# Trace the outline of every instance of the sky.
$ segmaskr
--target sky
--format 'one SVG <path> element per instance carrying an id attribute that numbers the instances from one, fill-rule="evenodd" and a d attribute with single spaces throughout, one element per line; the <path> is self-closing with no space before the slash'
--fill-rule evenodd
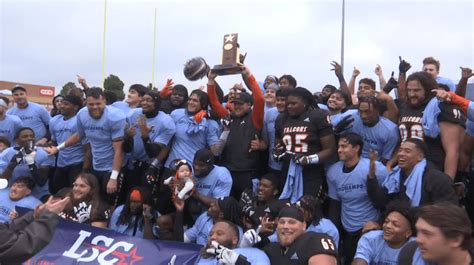
<path id="1" fill-rule="evenodd" d="M 105 75 L 113 74 L 119 76 L 125 84 L 125 89 L 136 83 L 147 84 L 152 82 L 154 16 L 156 8 L 156 43 L 154 85 L 160 89 L 165 83 L 167 78 L 172 78 L 176 84 L 184 84 L 190 91 L 206 84 L 206 79 L 193 82 L 186 80 L 183 74 L 183 65 L 189 59 L 199 56 L 203 57 L 211 67 L 220 63 L 224 34 L 237 33 L 242 52 L 247 52 L 246 64 L 260 82 L 269 74 L 275 75 L 292 74 L 297 80 L 299 85 L 307 88 L 313 92 L 318 91 L 326 84 L 337 84 L 337 79 L 331 69 L 330 61 L 341 61 L 341 42 L 342 0 L 314 0 L 310 1 L 286 0 L 215 0 L 133 1 L 107 0 L 105 55 Z M 412 71 L 421 70 L 423 57 L 432 56 L 441 62 L 440 75 L 451 78 L 457 83 L 460 77 L 460 66 L 474 68 L 474 0 L 421 0 L 405 1 L 383 0 L 345 0 L 345 25 L 344 74 L 348 81 L 355 66 L 362 72 L 359 78 L 366 77 L 376 79 L 373 68 L 380 63 L 387 80 L 393 70 L 397 75 L 399 55 L 412 64 Z M 0 80 L 55 86 L 58 93 L 64 84 L 70 81 L 77 83 L 76 74 L 84 75 L 90 85 L 101 86 L 104 25 L 104 0 L 60 1 L 55 0 L 43 1 L 0 0 Z M 226 91 L 236 82 L 242 82 L 241 75 L 220 76 L 216 79 Z"/>

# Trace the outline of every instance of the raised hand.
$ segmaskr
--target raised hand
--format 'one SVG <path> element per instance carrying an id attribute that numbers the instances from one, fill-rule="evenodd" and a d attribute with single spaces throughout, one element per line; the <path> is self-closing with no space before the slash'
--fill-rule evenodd
<path id="1" fill-rule="evenodd" d="M 206 252 L 210 254 L 215 255 L 217 259 L 220 263 L 229 264 L 234 264 L 236 263 L 239 256 L 236 252 L 221 245 L 216 241 L 212 241 L 211 243 L 211 247 L 207 249 L 206 248 Z"/>
<path id="2" fill-rule="evenodd" d="M 87 221 L 90 217 L 91 212 L 92 204 L 87 205 L 89 204 L 82 202 L 78 205 L 78 207 L 75 206 L 73 207 L 74 211 L 79 223 L 81 223 Z"/>
<path id="3" fill-rule="evenodd" d="M 399 72 L 402 74 L 406 74 L 407 71 L 411 68 L 411 64 L 404 60 L 403 61 L 400 55 L 399 57 Z"/>
<path id="4" fill-rule="evenodd" d="M 355 67 L 354 68 L 352 73 L 352 77 L 355 78 L 360 75 L 360 70 Z"/>
<path id="5" fill-rule="evenodd" d="M 377 161 L 378 155 L 377 151 L 371 149 L 369 152 L 370 165 L 369 170 L 368 178 L 371 179 L 375 179 L 376 175 L 375 176 L 376 168 L 375 162 Z"/>
<path id="6" fill-rule="evenodd" d="M 336 76 L 340 79 L 341 77 L 342 79 L 343 75 L 342 66 L 335 61 L 332 61 L 331 66 L 333 66 L 333 70 L 332 68 L 331 71 L 334 71 Z"/>
<path id="7" fill-rule="evenodd" d="M 398 82 L 394 77 L 394 73 L 393 70 L 390 78 L 383 89 L 386 93 L 388 93 L 395 88 L 398 88 L 399 83 Z"/>
<path id="8" fill-rule="evenodd" d="M 464 79 L 468 79 L 473 76 L 474 76 L 474 74 L 471 68 L 468 68 L 460 67 L 461 71 L 461 77 Z"/>
<path id="9" fill-rule="evenodd" d="M 340 134 L 351 127 L 354 120 L 355 119 L 351 116 L 353 115 L 349 115 L 347 116 L 346 116 L 333 128 L 334 132 L 336 135 Z"/>
<path id="10" fill-rule="evenodd" d="M 152 208 L 151 206 L 147 204 L 143 204 L 142 209 L 143 207 L 143 209 L 142 213 L 144 218 L 151 219 L 154 217 L 152 213 Z"/>
<path id="11" fill-rule="evenodd" d="M 247 247 L 251 247 L 255 244 L 259 243 L 261 241 L 261 237 L 260 237 L 255 229 L 249 229 L 243 234 L 239 247 L 243 248 Z"/>
<path id="12" fill-rule="evenodd" d="M 135 136 L 136 132 L 136 130 L 134 126 L 131 126 L 127 123 L 125 127 L 125 132 L 126 136 L 131 137 L 129 138 L 133 138 Z"/>
<path id="13" fill-rule="evenodd" d="M 378 76 L 383 76 L 383 72 L 381 67 L 378 63 L 375 68 L 374 73 Z"/>
<path id="14" fill-rule="evenodd" d="M 170 78 L 171 79 L 167 79 L 166 83 L 163 87 L 163 89 L 171 89 L 174 84 L 173 80 Z"/>
<path id="15" fill-rule="evenodd" d="M 146 117 L 144 115 L 140 115 L 137 121 L 138 126 L 139 126 L 142 137 L 146 139 L 149 137 L 150 129 L 147 125 Z"/>

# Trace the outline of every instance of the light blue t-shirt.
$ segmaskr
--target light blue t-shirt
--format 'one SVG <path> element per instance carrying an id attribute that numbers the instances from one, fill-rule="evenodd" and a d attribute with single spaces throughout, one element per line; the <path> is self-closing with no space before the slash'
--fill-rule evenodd
<path id="1" fill-rule="evenodd" d="M 106 106 L 102 115 L 98 120 L 91 117 L 87 108 L 82 108 L 77 115 L 77 125 L 78 133 L 82 138 L 87 137 L 87 141 L 90 143 L 93 160 L 93 169 L 99 171 L 111 171 L 114 155 L 113 140 L 123 138 L 126 121 L 126 117 L 124 113 L 117 108 Z"/>
<path id="2" fill-rule="evenodd" d="M 151 128 L 149 135 L 150 140 L 157 143 L 167 146 L 175 133 L 176 129 L 174 122 L 169 115 L 161 111 L 156 116 L 152 118 L 147 118 L 146 121 L 147 127 Z M 133 144 L 132 159 L 141 161 L 150 162 L 151 158 L 147 157 L 141 136 L 141 131 L 138 122 L 139 117 L 144 114 L 142 108 L 138 108 L 130 111 L 127 117 L 127 122 L 129 126 L 135 128 L 135 135 L 133 139 L 134 143 Z"/>
<path id="3" fill-rule="evenodd" d="M 45 150 L 41 147 L 37 147 L 36 150 L 35 163 L 38 169 L 42 167 L 49 167 L 54 166 L 54 156 L 49 156 Z M 31 173 L 25 160 L 23 159 L 15 168 L 9 181 L 9 186 L 14 183 L 16 179 L 22 176 L 32 177 Z M 15 150 L 13 146 L 4 150 L 0 155 L 0 172 L 2 173 L 7 167 L 12 157 L 16 154 L 17 150 Z M 48 181 L 42 186 L 37 184 L 33 190 L 32 195 L 38 199 L 40 199 L 44 196 L 49 194 Z"/>
<path id="4" fill-rule="evenodd" d="M 343 172 L 344 161 L 340 161 L 331 166 L 327 172 L 328 194 L 330 198 L 341 202 L 341 219 L 344 229 L 349 232 L 359 231 L 366 222 L 374 220 L 378 220 L 380 213 L 373 205 L 367 193 L 367 177 L 369 170 L 370 161 L 366 158 L 360 158 L 360 161 L 352 171 L 348 173 Z M 376 160 L 376 176 L 379 183 L 383 183 L 388 174 L 385 166 Z"/>
<path id="5" fill-rule="evenodd" d="M 46 136 L 47 132 L 47 127 L 51 118 L 51 117 L 46 108 L 36 103 L 28 102 L 26 109 L 21 109 L 16 106 L 7 111 L 7 114 L 19 116 L 18 117 L 22 120 L 23 126 L 32 128 L 35 133 L 35 139 L 36 141 Z"/>
<path id="6" fill-rule="evenodd" d="M 364 260 L 370 265 L 398 265 L 398 257 L 401 250 L 405 245 L 406 243 L 398 249 L 394 249 L 389 246 L 383 238 L 383 230 L 378 230 L 376 231 L 371 231 L 363 235 L 360 239 L 358 243 L 356 253 L 354 259 L 358 258 Z M 410 238 L 407 243 L 415 239 L 414 238 Z"/>
<path id="7" fill-rule="evenodd" d="M 108 228 L 119 233 L 122 233 L 133 237 L 133 233 L 135 221 L 136 217 L 132 215 L 130 224 L 132 224 L 133 225 L 125 224 L 117 224 L 117 222 L 123 210 L 124 206 L 125 205 L 119 205 L 114 211 L 112 215 L 109 223 Z M 135 237 L 143 238 L 143 218 L 139 218 L 137 228 L 135 233 Z"/>
<path id="8" fill-rule="evenodd" d="M 454 83 L 451 79 L 445 77 L 437 76 L 436 81 L 439 84 L 443 84 L 448 86 L 450 90 L 450 91 L 454 92 L 456 91 L 456 87 Z"/>
<path id="9" fill-rule="evenodd" d="M 176 133 L 173 139 L 169 156 L 165 164 L 165 166 L 169 168 L 173 160 L 178 159 L 185 159 L 188 163 L 192 164 L 196 152 L 201 149 L 216 144 L 219 140 L 219 127 L 216 121 L 210 119 L 204 118 L 200 124 L 196 125 L 192 119 L 193 117 L 188 115 L 186 109 L 178 109 L 173 111 L 170 115 L 176 126 Z"/>
<path id="10" fill-rule="evenodd" d="M 275 170 L 281 170 L 281 163 L 277 162 L 273 159 L 272 159 L 274 151 L 275 143 L 275 122 L 279 114 L 279 113 L 276 107 L 272 107 L 274 108 L 270 108 L 265 112 L 264 119 L 264 124 L 263 131 L 262 135 L 264 140 L 268 143 L 268 150 L 269 154 L 268 165 L 271 168 Z"/>
<path id="11" fill-rule="evenodd" d="M 207 243 L 209 234 L 211 231 L 214 224 L 214 223 L 213 219 L 209 216 L 208 216 L 207 212 L 203 212 L 197 219 L 195 223 L 191 228 L 187 229 L 184 233 L 186 237 L 190 240 L 190 242 L 205 246 Z"/>
<path id="12" fill-rule="evenodd" d="M 375 150 L 378 154 L 378 159 L 379 161 L 383 159 L 387 160 L 391 159 L 394 151 L 399 141 L 399 134 L 400 136 L 398 125 L 397 125 L 385 117 L 381 116 L 378 123 L 371 127 L 364 125 L 358 113 L 358 112 L 352 114 L 354 121 L 351 127 L 346 131 L 355 133 L 361 136 L 364 142 L 362 153 L 362 157 L 369 158 L 369 154 L 370 150 Z"/>
<path id="13" fill-rule="evenodd" d="M 324 233 L 328 235 L 332 238 L 335 243 L 336 246 L 340 245 L 339 244 L 339 232 L 337 228 L 329 219 L 323 218 L 318 222 L 320 223 L 316 226 L 313 224 L 311 224 L 307 227 L 306 232 L 310 232 L 311 231 L 320 233 Z"/>
<path id="14" fill-rule="evenodd" d="M 209 173 L 207 176 L 199 178 L 194 176 L 195 182 L 195 187 L 198 192 L 203 195 L 215 198 L 217 199 L 226 197 L 230 195 L 231 188 L 233 183 L 231 175 L 227 168 L 215 165 L 213 169 Z"/>
<path id="15" fill-rule="evenodd" d="M 235 248 L 237 249 L 232 249 L 234 252 L 245 257 L 250 264 L 255 265 L 267 265 L 271 264 L 269 259 L 267 255 L 263 251 L 256 248 Z M 215 257 L 206 259 L 200 257 L 196 264 L 201 265 L 216 265 L 220 264 L 216 258 Z"/>
<path id="16" fill-rule="evenodd" d="M 329 111 L 328 106 L 325 104 L 318 103 L 317 105 L 318 107 L 319 108 L 323 110 Z"/>
<path id="17" fill-rule="evenodd" d="M 129 104 L 127 102 L 123 101 L 117 101 L 113 103 L 110 105 L 120 110 L 126 115 L 128 115 L 131 110 L 135 110 L 132 108 L 130 108 Z"/>
<path id="18" fill-rule="evenodd" d="M 2 136 L 8 139 L 10 143 L 10 145 L 14 145 L 14 137 L 17 132 L 20 128 L 24 127 L 22 122 L 20 118 L 14 115 L 5 114 L 5 118 L 4 120 L 0 120 L 0 136 Z"/>
<path id="19" fill-rule="evenodd" d="M 470 102 L 468 106 L 467 113 L 467 119 L 470 121 L 474 121 L 474 102 Z"/>
<path id="20" fill-rule="evenodd" d="M 11 221 L 9 214 L 10 214 L 12 210 L 14 210 L 16 206 L 32 209 L 34 209 L 37 205 L 41 203 L 41 201 L 30 195 L 27 196 L 17 201 L 12 201 L 9 196 L 10 190 L 10 188 L 6 189 L 0 190 L 0 223 L 10 223 Z"/>
<path id="21" fill-rule="evenodd" d="M 49 128 L 51 135 L 52 140 L 59 144 L 64 142 L 73 134 L 77 133 L 77 117 L 76 115 L 72 117 L 65 121 L 63 115 L 56 115 L 51 119 Z M 83 162 L 84 158 L 84 152 L 83 148 L 84 138 L 83 140 L 69 147 L 62 150 L 58 153 L 57 164 L 58 167 L 65 167 L 69 165 L 77 164 Z"/>

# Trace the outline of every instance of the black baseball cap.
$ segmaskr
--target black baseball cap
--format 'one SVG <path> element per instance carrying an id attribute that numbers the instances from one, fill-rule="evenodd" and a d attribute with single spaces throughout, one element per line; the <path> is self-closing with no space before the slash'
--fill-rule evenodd
<path id="1" fill-rule="evenodd" d="M 17 85 L 15 86 L 11 89 L 12 94 L 13 93 L 17 90 L 21 90 L 25 92 L 27 92 L 26 88 L 22 87 L 24 86 Z"/>

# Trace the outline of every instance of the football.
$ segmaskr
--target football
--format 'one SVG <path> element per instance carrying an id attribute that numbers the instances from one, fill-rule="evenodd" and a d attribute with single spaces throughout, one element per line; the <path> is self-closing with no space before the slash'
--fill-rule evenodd
<path id="1" fill-rule="evenodd" d="M 189 60 L 185 63 L 183 71 L 186 78 L 191 81 L 195 81 L 199 79 L 201 79 L 207 75 L 210 69 L 210 68 L 202 57 L 196 57 Z"/>

